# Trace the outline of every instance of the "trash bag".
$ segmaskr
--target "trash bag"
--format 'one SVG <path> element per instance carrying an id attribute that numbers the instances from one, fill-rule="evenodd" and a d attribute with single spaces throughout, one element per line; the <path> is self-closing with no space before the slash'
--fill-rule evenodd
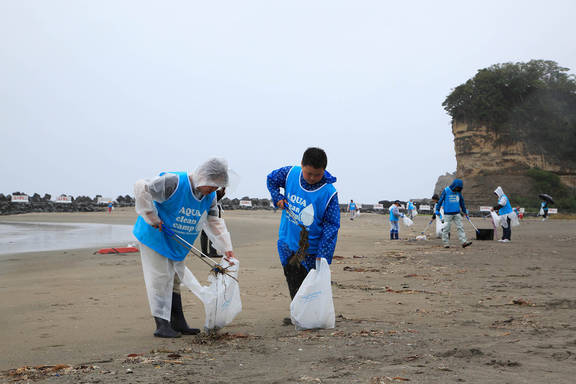
<path id="1" fill-rule="evenodd" d="M 544 212 L 543 208 L 540 208 L 540 209 L 537 216 L 544 216 Z"/>
<path id="2" fill-rule="evenodd" d="M 514 212 L 510 213 L 508 217 L 510 218 L 511 222 L 511 226 L 514 227 L 519 226 L 520 224 L 518 216 L 516 213 L 517 212 L 512 211 Z"/>
<path id="3" fill-rule="evenodd" d="M 404 216 L 403 219 L 403 224 L 408 227 L 412 226 L 414 223 L 411 219 L 406 216 Z"/>
<path id="4" fill-rule="evenodd" d="M 500 225 L 500 218 L 496 212 L 495 211 L 491 211 L 491 215 L 493 223 L 494 226 L 497 227 Z"/>
<path id="5" fill-rule="evenodd" d="M 292 324 L 295 324 L 297 330 L 325 328 L 335 328 L 335 313 L 332 296 L 331 277 L 330 268 L 325 258 L 316 259 L 316 269 L 310 270 L 291 303 L 290 307 Z"/>
<path id="6" fill-rule="evenodd" d="M 441 238 L 442 236 L 442 232 L 445 225 L 439 217 L 437 215 L 436 220 L 436 231 L 435 233 L 437 238 Z"/>
<path id="7" fill-rule="evenodd" d="M 223 259 L 221 265 L 230 275 L 219 273 L 209 275 L 208 280 L 210 284 L 207 286 L 202 286 L 190 270 L 186 267 L 181 277 L 182 284 L 188 288 L 201 300 L 204 305 L 205 311 L 205 330 L 219 329 L 231 323 L 236 316 L 242 311 L 242 306 L 238 282 L 231 277 L 237 278 L 239 265 L 238 260 L 232 258 L 234 265 L 230 266 L 227 260 Z"/>

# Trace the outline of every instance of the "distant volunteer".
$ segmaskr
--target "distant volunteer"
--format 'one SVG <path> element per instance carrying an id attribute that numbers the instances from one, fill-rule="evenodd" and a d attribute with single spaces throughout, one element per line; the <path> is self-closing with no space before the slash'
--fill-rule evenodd
<path id="1" fill-rule="evenodd" d="M 225 188 L 228 183 L 228 168 L 225 160 L 213 158 L 200 165 L 194 173 L 178 172 L 166 172 L 151 180 L 138 180 L 135 185 L 136 212 L 139 216 L 133 230 L 134 235 L 139 241 L 144 277 L 151 311 L 156 323 L 155 337 L 171 338 L 200 333 L 199 329 L 189 328 L 184 317 L 180 289 L 180 283 L 184 273 L 184 260 L 189 250 L 182 246 L 164 232 L 162 228 L 167 227 L 192 244 L 203 229 L 213 244 L 214 248 L 232 262 L 234 256 L 230 235 L 223 219 L 219 218 L 216 195 L 217 188 Z"/>
<path id="2" fill-rule="evenodd" d="M 404 214 L 399 211 L 400 207 L 400 201 L 396 200 L 389 208 L 390 233 L 390 240 L 399 240 L 399 219 L 404 217 Z"/>
<path id="3" fill-rule="evenodd" d="M 497 205 L 492 208 L 492 211 L 497 211 L 500 219 L 500 224 L 503 229 L 503 233 L 502 238 L 500 242 L 511 242 L 511 226 L 517 222 L 517 218 L 516 214 L 512 208 L 511 204 L 508 198 L 504 193 L 502 188 L 499 185 L 493 193 L 498 197 L 498 201 Z"/>
<path id="4" fill-rule="evenodd" d="M 407 203 L 407 216 L 412 220 L 413 220 L 415 216 L 416 208 L 413 202 L 409 200 Z"/>
<path id="5" fill-rule="evenodd" d="M 440 218 L 443 214 L 443 209 L 440 207 L 438 207 L 439 196 L 435 193 L 431 198 L 432 202 L 432 220 L 436 220 L 436 235 L 437 239 L 442 237 L 442 232 L 444 224 Z M 435 212 L 438 210 L 441 214 L 437 216 Z"/>
<path id="6" fill-rule="evenodd" d="M 473 243 L 468 241 L 463 227 L 461 212 L 468 216 L 468 211 L 465 205 L 463 197 L 461 193 L 463 188 L 463 181 L 460 179 L 455 179 L 450 186 L 445 188 L 442 193 L 436 206 L 435 215 L 439 217 L 444 221 L 444 225 L 442 233 L 442 240 L 445 248 L 450 248 L 449 237 L 452 222 L 456 225 L 459 241 L 464 249 Z M 443 216 L 440 212 L 441 207 L 444 212 Z"/>
<path id="7" fill-rule="evenodd" d="M 548 217 L 548 202 L 547 200 L 543 200 L 541 203 L 540 214 L 543 218 L 542 217 L 542 221 L 545 221 Z"/>
<path id="8" fill-rule="evenodd" d="M 357 207 L 356 203 L 352 200 L 351 199 L 348 208 L 349 208 L 350 220 L 353 220 L 356 216 L 357 211 Z"/>

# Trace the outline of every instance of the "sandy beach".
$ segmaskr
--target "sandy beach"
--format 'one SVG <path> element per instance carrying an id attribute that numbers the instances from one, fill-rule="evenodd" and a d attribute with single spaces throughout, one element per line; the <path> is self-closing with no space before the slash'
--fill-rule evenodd
<path id="1" fill-rule="evenodd" d="M 576 372 L 576 251 L 576 220 L 525 220 L 513 231 L 511 244 L 479 240 L 466 250 L 457 246 L 454 234 L 451 249 L 442 249 L 440 240 L 415 241 L 430 217 L 418 215 L 414 228 L 400 227 L 400 241 L 388 241 L 388 216 L 364 214 L 352 222 L 344 215 L 332 268 L 333 292 L 337 318 L 335 329 L 299 332 L 281 323 L 289 313 L 289 296 L 275 248 L 280 214 L 269 211 L 228 211 L 224 213 L 241 264 L 240 277 L 243 312 L 216 337 L 190 336 L 169 340 L 153 338 L 154 323 L 148 308 L 139 255 L 93 255 L 97 248 L 12 254 L 0 256 L 0 382 L 85 383 L 396 383 L 407 381 L 415 383 L 572 383 Z M 4 222 L 34 222 L 131 224 L 137 219 L 133 209 L 120 209 L 109 215 L 102 213 L 34 214 L 1 217 Z M 191 326 L 202 328 L 205 314 L 201 303 L 189 291 L 182 292 L 186 317 Z M 188 266 L 202 282 L 209 275 L 203 262 L 188 259 Z M 487 220 L 473 219 L 479 227 L 490 228 Z M 474 238 L 474 229 L 465 223 L 469 238 Z"/>

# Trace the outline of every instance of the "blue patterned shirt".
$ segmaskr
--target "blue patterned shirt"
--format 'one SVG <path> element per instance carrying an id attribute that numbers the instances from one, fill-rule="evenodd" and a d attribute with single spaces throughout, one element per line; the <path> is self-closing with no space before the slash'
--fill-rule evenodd
<path id="1" fill-rule="evenodd" d="M 340 225 L 340 211 L 337 192 L 329 202 L 322 220 L 322 233 L 319 244 L 317 255 L 309 255 L 303 263 L 307 270 L 315 267 L 315 257 L 322 257 L 331 263 L 336 245 L 338 232 Z M 286 177 L 293 166 L 286 166 L 271 172 L 267 177 L 267 187 L 271 195 L 274 205 L 285 198 L 280 192 L 280 188 L 285 188 Z M 332 184 L 336 181 L 336 177 L 334 177 L 326 170 L 321 181 L 313 185 L 308 184 L 301 175 L 300 183 L 305 190 L 313 191 L 328 183 Z M 278 249 L 279 255 L 282 265 L 286 265 L 292 253 L 287 244 L 278 239 Z"/>

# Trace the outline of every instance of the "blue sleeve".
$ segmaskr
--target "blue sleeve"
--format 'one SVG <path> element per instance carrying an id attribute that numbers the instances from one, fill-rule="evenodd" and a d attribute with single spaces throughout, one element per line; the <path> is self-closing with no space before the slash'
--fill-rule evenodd
<path id="1" fill-rule="evenodd" d="M 321 236 L 318 249 L 317 257 L 322 257 L 326 259 L 330 265 L 336 247 L 338 231 L 340 227 L 340 211 L 338 199 L 338 195 L 336 193 L 330 201 L 324 214 Z"/>
<path id="2" fill-rule="evenodd" d="M 440 212 L 439 211 L 442 206 L 445 199 L 446 193 L 446 192 L 447 191 L 443 190 L 439 200 L 436 204 L 435 209 L 436 207 L 436 212 Z"/>
<path id="3" fill-rule="evenodd" d="M 465 212 L 463 213 L 468 214 L 462 194 L 460 192 L 460 205 L 462 212 Z"/>
<path id="4" fill-rule="evenodd" d="M 280 192 L 280 188 L 285 188 L 286 178 L 288 174 L 292 167 L 291 166 L 287 166 L 273 171 L 267 176 L 267 187 L 271 195 L 274 205 L 277 206 L 277 202 L 285 198 Z"/>

